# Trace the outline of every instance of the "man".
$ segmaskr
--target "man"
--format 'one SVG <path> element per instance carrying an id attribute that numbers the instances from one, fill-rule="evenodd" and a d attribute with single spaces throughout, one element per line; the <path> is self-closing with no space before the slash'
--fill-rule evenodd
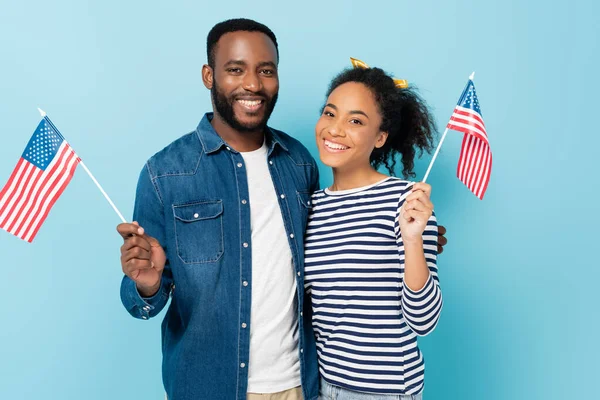
<path id="1" fill-rule="evenodd" d="M 147 319 L 157 315 L 172 298 L 162 326 L 163 350 L 163 379 L 168 398 L 172 400 L 211 399 L 318 399 L 318 375 L 315 340 L 311 326 L 311 309 L 303 290 L 304 232 L 310 206 L 310 194 L 319 188 L 317 166 L 310 154 L 297 140 L 266 125 L 276 103 L 278 91 L 278 49 L 275 35 L 265 25 L 246 19 L 234 19 L 217 24 L 207 36 L 207 63 L 202 70 L 203 83 L 211 92 L 213 112 L 205 115 L 195 131 L 180 138 L 149 159 L 140 176 L 134 210 L 134 224 L 119 224 L 118 229 L 125 242 L 121 249 L 121 264 L 125 274 L 121 288 L 122 303 L 135 318 Z"/>

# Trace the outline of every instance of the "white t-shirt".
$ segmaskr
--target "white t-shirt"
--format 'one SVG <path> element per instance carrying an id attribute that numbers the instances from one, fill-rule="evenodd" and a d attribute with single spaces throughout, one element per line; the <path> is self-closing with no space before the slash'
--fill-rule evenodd
<path id="1" fill-rule="evenodd" d="M 300 366 L 298 351 L 298 333 L 296 283 L 291 253 L 277 196 L 269 170 L 266 143 L 260 148 L 254 151 L 241 153 L 246 166 L 251 214 L 252 288 L 251 298 L 250 351 L 248 387 L 247 391 L 253 393 L 275 393 L 301 385 Z"/>

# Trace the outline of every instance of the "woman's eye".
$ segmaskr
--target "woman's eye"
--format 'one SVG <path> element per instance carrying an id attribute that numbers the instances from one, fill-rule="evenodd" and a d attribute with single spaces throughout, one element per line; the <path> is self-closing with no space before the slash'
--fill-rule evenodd
<path id="1" fill-rule="evenodd" d="M 350 119 L 350 123 L 355 124 L 362 125 L 362 122 L 360 120 L 356 119 L 352 119 L 351 121 Z"/>
<path id="2" fill-rule="evenodd" d="M 329 117 L 333 117 L 334 116 L 333 113 L 332 113 L 328 111 L 324 111 L 323 114 L 324 115 Z"/>

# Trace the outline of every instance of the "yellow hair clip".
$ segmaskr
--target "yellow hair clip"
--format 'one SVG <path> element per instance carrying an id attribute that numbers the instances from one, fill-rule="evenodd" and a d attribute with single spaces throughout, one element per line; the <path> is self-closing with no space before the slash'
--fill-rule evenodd
<path id="1" fill-rule="evenodd" d="M 369 69 L 370 67 L 364 62 L 360 60 L 350 57 L 351 62 L 354 68 Z M 408 81 L 403 79 L 399 79 L 393 78 L 394 84 L 395 82 L 396 87 L 406 89 L 404 88 L 408 88 Z"/>

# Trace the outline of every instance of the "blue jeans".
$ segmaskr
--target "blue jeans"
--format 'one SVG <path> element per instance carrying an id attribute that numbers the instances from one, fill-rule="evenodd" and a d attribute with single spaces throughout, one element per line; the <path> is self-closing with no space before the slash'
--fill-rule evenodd
<path id="1" fill-rule="evenodd" d="M 352 391 L 347 389 L 332 385 L 321 378 L 320 381 L 320 391 L 319 400 L 422 400 L 422 394 L 410 395 L 377 394 Z"/>

